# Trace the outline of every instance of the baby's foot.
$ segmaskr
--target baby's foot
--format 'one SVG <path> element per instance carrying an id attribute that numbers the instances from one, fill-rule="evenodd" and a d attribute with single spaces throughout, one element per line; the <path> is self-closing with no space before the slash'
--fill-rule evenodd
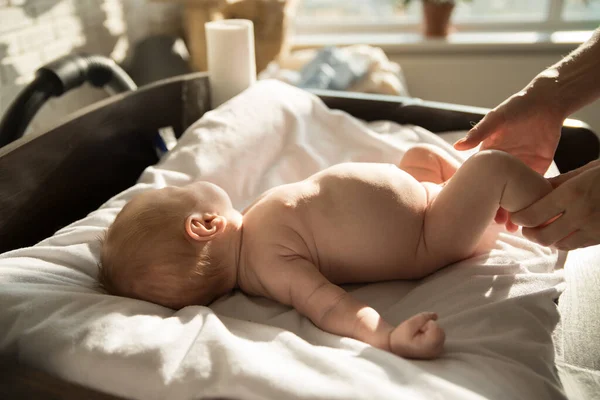
<path id="1" fill-rule="evenodd" d="M 416 315 L 403 322 L 394 329 L 390 336 L 390 343 L 391 351 L 397 355 L 407 358 L 430 359 L 436 358 L 442 353 L 445 340 L 445 333 L 436 321 L 437 319 L 437 314 L 429 312 L 425 312 Z"/>

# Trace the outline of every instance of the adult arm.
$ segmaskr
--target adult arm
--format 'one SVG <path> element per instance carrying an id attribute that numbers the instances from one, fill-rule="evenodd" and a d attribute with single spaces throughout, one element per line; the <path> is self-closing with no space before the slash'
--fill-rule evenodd
<path id="1" fill-rule="evenodd" d="M 539 173 L 544 173 L 552 161 L 558 143 L 563 122 L 571 114 L 600 96 L 600 28 L 598 28 L 588 40 L 571 53 L 539 74 L 521 91 L 511 96 L 491 111 L 474 127 L 469 131 L 466 137 L 456 142 L 454 146 L 459 150 L 467 150 L 482 143 L 481 149 L 497 149 L 511 153 Z"/>

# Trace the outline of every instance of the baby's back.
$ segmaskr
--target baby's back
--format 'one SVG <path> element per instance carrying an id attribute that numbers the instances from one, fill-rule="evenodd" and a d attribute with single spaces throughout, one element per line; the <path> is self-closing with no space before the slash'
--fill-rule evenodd
<path id="1" fill-rule="evenodd" d="M 421 277 L 418 271 L 423 256 L 422 235 L 424 216 L 428 201 L 426 189 L 410 175 L 391 164 L 346 163 L 331 167 L 301 182 L 276 188 L 265 195 L 248 213 L 245 220 L 246 229 L 253 231 L 247 237 L 254 237 L 249 245 L 257 247 L 255 254 L 276 251 L 287 257 L 302 257 L 312 261 L 331 282 L 340 283 L 362 282 Z M 256 230 L 258 220 L 262 224 L 261 231 Z"/>

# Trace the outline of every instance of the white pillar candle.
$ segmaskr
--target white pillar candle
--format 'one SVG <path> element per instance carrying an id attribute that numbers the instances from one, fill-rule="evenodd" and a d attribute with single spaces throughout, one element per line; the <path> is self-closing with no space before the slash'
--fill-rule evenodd
<path id="1" fill-rule="evenodd" d="M 209 22 L 205 24 L 207 47 L 207 64 L 210 77 L 212 107 L 215 108 L 242 92 L 256 81 L 256 68 L 253 24 L 251 20 L 236 19 Z"/>

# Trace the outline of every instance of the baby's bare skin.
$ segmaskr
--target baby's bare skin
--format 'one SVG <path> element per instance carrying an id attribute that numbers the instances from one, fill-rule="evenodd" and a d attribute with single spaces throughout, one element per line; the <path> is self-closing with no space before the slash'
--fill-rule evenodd
<path id="1" fill-rule="evenodd" d="M 440 354 L 444 340 L 443 332 L 434 320 L 435 314 L 420 314 L 394 328 L 381 319 L 377 312 L 349 296 L 338 284 L 389 280 L 422 278 L 443 267 L 473 254 L 500 205 L 512 212 L 521 209 L 548 192 L 551 188 L 542 177 L 529 170 L 507 155 L 492 153 L 487 159 L 489 168 L 484 168 L 486 154 L 475 158 L 460 169 L 459 173 L 443 188 L 440 184 L 454 174 L 458 165 L 438 154 L 434 148 L 419 147 L 407 153 L 399 168 L 393 165 L 348 163 L 333 166 L 301 182 L 278 187 L 268 192 L 247 211 L 244 218 L 244 242 L 240 286 L 245 292 L 271 298 L 294 307 L 323 329 L 338 334 L 357 338 L 373 345 L 408 357 L 431 358 Z M 506 184 L 520 174 L 519 183 Z"/>
<path id="2" fill-rule="evenodd" d="M 221 257 L 224 265 L 234 265 L 229 283 L 252 295 L 263 296 L 293 307 L 320 328 L 331 333 L 354 338 L 404 357 L 428 359 L 440 356 L 445 337 L 434 313 L 421 313 L 394 327 L 383 320 L 375 310 L 356 300 L 338 285 L 346 283 L 362 283 L 398 279 L 416 279 L 424 277 L 452 263 L 470 256 L 478 249 L 499 207 L 511 212 L 523 209 L 549 192 L 552 188 L 545 179 L 508 154 L 494 151 L 481 152 L 467 160 L 461 167 L 432 146 L 417 146 L 406 153 L 399 166 L 384 164 L 350 163 L 337 165 L 320 172 L 303 181 L 275 188 L 265 193 L 241 215 L 233 210 L 226 194 L 206 184 L 164 189 L 145 194 L 125 209 L 118 225 L 127 226 L 129 216 L 149 202 L 158 205 L 189 197 L 196 208 L 186 219 L 183 237 L 193 246 L 211 242 L 213 257 Z"/>

